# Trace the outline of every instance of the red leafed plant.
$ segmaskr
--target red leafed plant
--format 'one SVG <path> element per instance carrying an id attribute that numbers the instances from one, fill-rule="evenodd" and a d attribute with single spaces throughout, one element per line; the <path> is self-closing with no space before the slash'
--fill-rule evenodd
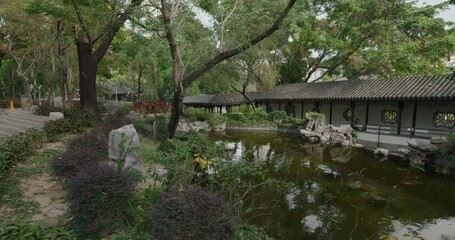
<path id="1" fill-rule="evenodd" d="M 145 102 L 143 101 L 136 101 L 133 103 L 133 107 L 134 111 L 142 113 L 163 113 L 168 112 L 170 108 L 169 107 L 168 103 L 164 101 Z"/>

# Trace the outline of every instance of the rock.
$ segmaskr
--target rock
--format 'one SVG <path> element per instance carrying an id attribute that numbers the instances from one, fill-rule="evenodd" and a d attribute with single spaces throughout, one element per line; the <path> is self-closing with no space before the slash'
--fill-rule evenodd
<path id="1" fill-rule="evenodd" d="M 33 102 L 31 96 L 24 95 L 20 95 L 20 100 L 22 109 L 26 110 L 30 110 L 33 105 Z"/>
<path id="2" fill-rule="evenodd" d="M 153 120 L 152 121 L 156 119 L 156 115 L 154 114 L 146 114 L 146 118 L 149 120 Z"/>
<path id="3" fill-rule="evenodd" d="M 383 161 L 388 159 L 389 150 L 388 149 L 378 148 L 374 151 L 374 154 L 375 158 L 379 160 L 379 161 Z"/>
<path id="4" fill-rule="evenodd" d="M 362 183 L 359 181 L 356 181 L 348 183 L 348 187 L 352 189 L 358 190 L 359 189 L 362 187 Z"/>
<path id="5" fill-rule="evenodd" d="M 447 138 L 444 136 L 435 136 L 431 137 L 430 143 L 433 144 L 440 145 L 438 144 L 443 144 L 447 143 Z"/>
<path id="6" fill-rule="evenodd" d="M 400 148 L 396 151 L 398 151 L 398 153 L 406 156 L 407 155 L 410 153 L 410 150 L 405 148 Z"/>
<path id="7" fill-rule="evenodd" d="M 63 102 L 62 97 L 55 97 L 53 100 L 54 107 L 63 107 Z"/>
<path id="8" fill-rule="evenodd" d="M 364 145 L 356 143 L 356 144 L 353 145 L 354 147 L 359 148 L 364 148 Z"/>
<path id="9" fill-rule="evenodd" d="M 414 149 L 409 152 L 409 160 L 411 165 L 418 166 L 423 166 L 425 164 L 424 162 L 426 154 L 424 152 L 417 150 Z"/>
<path id="10" fill-rule="evenodd" d="M 50 112 L 49 115 L 50 120 L 56 120 L 64 118 L 64 114 L 60 112 Z"/>
<path id="11" fill-rule="evenodd" d="M 137 149 L 139 146 L 139 138 L 136 130 L 132 124 L 116 129 L 112 130 L 109 135 L 109 158 L 118 161 L 123 161 L 123 169 L 133 169 L 140 170 L 140 164 L 139 157 L 137 153 Z"/>
<path id="12" fill-rule="evenodd" d="M 223 132 L 225 131 L 227 127 L 227 123 L 225 122 L 221 122 L 217 124 L 212 128 L 213 131 L 218 132 Z"/>
<path id="13" fill-rule="evenodd" d="M 422 140 L 416 139 L 411 139 L 407 141 L 408 144 L 411 148 L 425 152 L 432 152 L 438 150 L 438 147 L 435 145 Z"/>
<path id="14" fill-rule="evenodd" d="M 194 131 L 198 132 L 202 130 L 207 131 L 207 132 L 210 131 L 210 126 L 207 122 L 203 121 L 187 122 L 186 120 L 182 119 L 181 121 L 180 119 L 177 129 L 177 131 L 184 132 Z"/>

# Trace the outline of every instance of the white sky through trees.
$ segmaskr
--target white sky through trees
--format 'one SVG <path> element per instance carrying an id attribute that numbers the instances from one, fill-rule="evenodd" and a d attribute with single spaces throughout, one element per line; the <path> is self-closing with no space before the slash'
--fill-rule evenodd
<path id="1" fill-rule="evenodd" d="M 440 17 L 447 21 L 455 22 L 455 5 L 450 5 L 449 9 L 446 10 L 437 15 L 437 17 Z M 446 2 L 445 0 L 419 0 L 418 2 L 418 6 L 431 5 L 433 5 L 441 3 Z"/>

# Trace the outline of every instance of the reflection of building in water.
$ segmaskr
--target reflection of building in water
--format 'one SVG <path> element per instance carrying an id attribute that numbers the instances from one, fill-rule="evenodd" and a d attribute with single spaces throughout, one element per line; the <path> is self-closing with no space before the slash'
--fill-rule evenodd
<path id="1" fill-rule="evenodd" d="M 314 161 L 321 161 L 323 159 L 324 147 L 322 146 L 307 146 L 309 147 L 305 147 L 306 152 L 307 152 L 309 157 Z"/>
<path id="2" fill-rule="evenodd" d="M 225 144 L 225 148 L 227 153 L 227 158 L 232 160 L 233 161 L 238 161 L 243 157 L 244 149 L 243 142 L 230 142 Z"/>
<path id="3" fill-rule="evenodd" d="M 263 162 L 269 160 L 274 154 L 273 150 L 272 150 L 269 142 L 268 144 L 257 147 L 254 152 L 255 160 L 261 162 Z"/>

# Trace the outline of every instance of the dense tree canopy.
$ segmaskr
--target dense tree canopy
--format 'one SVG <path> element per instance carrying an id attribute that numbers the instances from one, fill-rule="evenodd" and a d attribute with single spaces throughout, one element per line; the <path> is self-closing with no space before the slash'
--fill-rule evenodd
<path id="1" fill-rule="evenodd" d="M 71 106 L 71 101 L 79 89 L 82 107 L 98 113 L 97 97 L 106 86 L 127 86 L 145 98 L 151 100 L 174 100 L 174 110 L 182 97 L 189 94 L 265 90 L 281 83 L 327 80 L 339 77 L 353 78 L 372 75 L 388 76 L 418 74 L 443 74 L 448 72 L 443 62 L 450 59 L 455 48 L 455 32 L 453 26 L 436 17 L 437 13 L 445 9 L 452 1 L 434 6 L 419 7 L 410 1 L 351 0 L 347 1 L 327 0 L 268 1 L 224 0 L 220 1 L 204 0 L 136 0 L 132 1 L 58 0 L 10 0 L 0 2 L 0 96 L 4 98 L 20 94 L 42 93 L 50 99 L 59 92 L 67 106 Z M 109 98 L 109 89 L 104 95 Z"/>

